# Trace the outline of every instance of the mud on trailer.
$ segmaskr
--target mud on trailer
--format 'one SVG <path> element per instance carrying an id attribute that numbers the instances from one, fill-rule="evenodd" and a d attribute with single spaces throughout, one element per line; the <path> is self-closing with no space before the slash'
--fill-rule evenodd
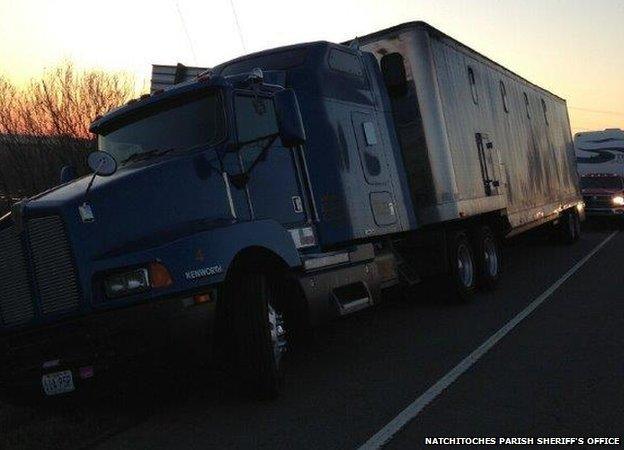
<path id="1" fill-rule="evenodd" d="M 284 47 L 245 56 L 205 71 L 193 67 L 190 78 L 182 66 L 155 66 L 153 92 L 94 121 L 92 131 L 98 135 L 99 151 L 89 158 L 95 175 L 71 181 L 20 203 L 0 223 L 0 303 L 5 387 L 25 382 L 49 395 L 63 394 L 90 383 L 117 365 L 124 367 L 153 346 L 174 344 L 179 351 L 183 337 L 197 328 L 210 358 L 234 368 L 237 374 L 266 397 L 278 394 L 283 357 L 289 342 L 313 327 L 377 304 L 388 287 L 408 286 L 434 274 L 447 277 L 457 297 L 467 302 L 478 287 L 493 288 L 501 273 L 500 239 L 551 222 L 566 242 L 578 240 L 583 210 L 565 101 L 532 84 L 426 24 L 418 21 L 362 37 L 345 45 L 317 42 Z"/>

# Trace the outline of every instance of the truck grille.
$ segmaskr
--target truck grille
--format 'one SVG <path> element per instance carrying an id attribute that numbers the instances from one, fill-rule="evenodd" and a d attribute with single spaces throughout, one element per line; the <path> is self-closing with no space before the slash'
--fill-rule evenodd
<path id="1" fill-rule="evenodd" d="M 0 231 L 0 315 L 3 325 L 13 325 L 32 320 L 34 313 L 33 299 L 29 281 L 26 263 L 20 238 L 13 225 Z"/>
<path id="2" fill-rule="evenodd" d="M 76 273 L 68 240 L 62 220 L 56 216 L 33 219 L 28 221 L 28 229 L 35 279 L 36 279 L 42 314 L 54 313 L 76 308 L 79 302 L 79 291 Z"/>

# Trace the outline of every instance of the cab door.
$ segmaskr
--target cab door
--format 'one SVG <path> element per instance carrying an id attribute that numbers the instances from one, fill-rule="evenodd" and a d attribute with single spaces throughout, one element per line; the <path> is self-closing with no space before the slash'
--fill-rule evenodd
<path id="1" fill-rule="evenodd" d="M 239 146 L 239 155 L 242 173 L 247 174 L 246 190 L 251 218 L 256 219 L 275 219 L 287 228 L 295 228 L 308 222 L 307 205 L 295 151 L 284 147 L 277 134 L 278 128 L 273 102 L 270 97 L 245 93 L 236 93 L 234 100 L 234 106 Z"/>
<path id="2" fill-rule="evenodd" d="M 387 227 L 397 224 L 397 218 L 393 190 L 388 178 L 388 168 L 386 158 L 386 151 L 379 135 L 379 128 L 374 114 L 359 111 L 351 113 L 352 124 L 354 131 L 366 186 L 361 186 L 368 191 L 369 201 L 375 224 L 379 227 Z"/>

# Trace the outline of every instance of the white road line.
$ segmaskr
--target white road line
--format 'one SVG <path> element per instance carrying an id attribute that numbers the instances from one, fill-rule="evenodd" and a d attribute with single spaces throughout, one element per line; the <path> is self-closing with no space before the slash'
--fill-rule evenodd
<path id="1" fill-rule="evenodd" d="M 392 420 L 361 446 L 359 450 L 377 449 L 389 442 L 392 438 L 412 420 L 433 400 L 439 395 L 473 365 L 515 327 L 545 301 L 566 281 L 576 272 L 596 253 L 616 235 L 619 231 L 614 231 L 545 291 L 512 319 L 471 353 L 402 411 Z"/>

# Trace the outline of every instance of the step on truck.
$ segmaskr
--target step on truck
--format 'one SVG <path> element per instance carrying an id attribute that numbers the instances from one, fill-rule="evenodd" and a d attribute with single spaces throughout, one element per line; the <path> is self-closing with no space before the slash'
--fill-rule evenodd
<path id="1" fill-rule="evenodd" d="M 578 239 L 583 210 L 565 101 L 515 74 L 423 22 L 405 24 L 344 43 L 314 42 L 253 53 L 209 69 L 155 66 L 152 92 L 93 121 L 99 150 L 88 157 L 93 173 L 17 203 L 0 221 L 0 299 L 3 388 L 29 383 L 46 396 L 60 395 L 88 385 L 119 367 L 125 373 L 155 347 L 173 344 L 175 353 L 191 358 L 189 343 L 200 343 L 206 358 L 230 369 L 263 396 L 276 396 L 282 379 L 283 357 L 292 342 L 319 325 L 375 305 L 389 288 L 412 285 L 431 276 L 442 277 L 440 286 L 462 301 L 468 301 L 477 289 L 493 289 L 501 274 L 501 239 L 540 226 L 552 226 L 565 243 Z M 194 329 L 203 337 L 187 338 Z"/>

